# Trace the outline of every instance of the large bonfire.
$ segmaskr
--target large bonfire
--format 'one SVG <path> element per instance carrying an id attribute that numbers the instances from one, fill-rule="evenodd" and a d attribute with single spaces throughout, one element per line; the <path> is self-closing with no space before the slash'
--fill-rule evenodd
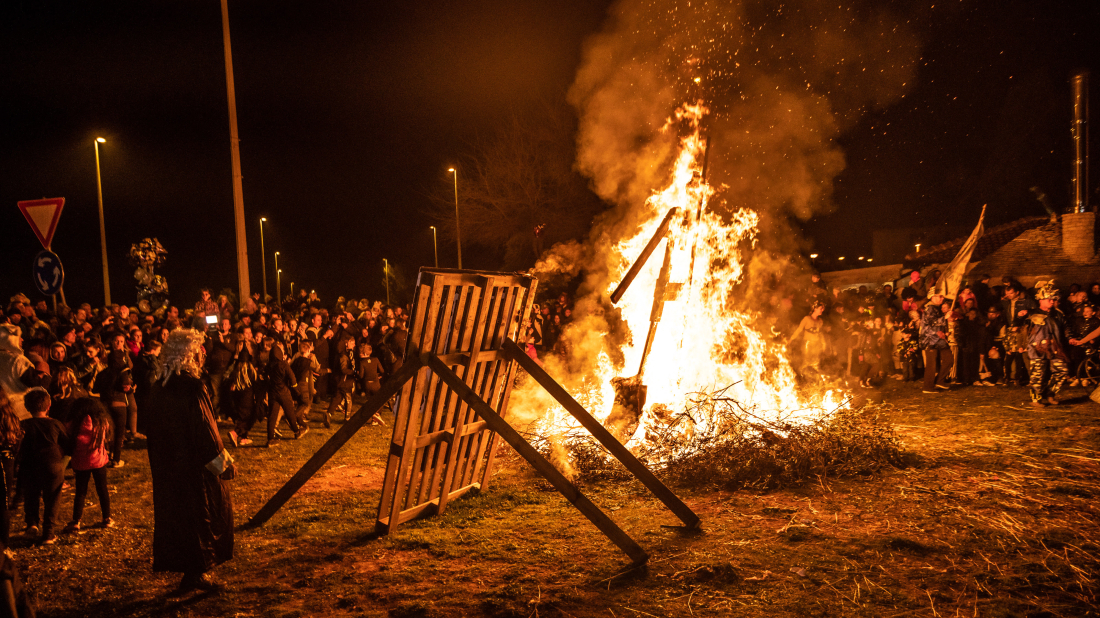
<path id="1" fill-rule="evenodd" d="M 738 424 L 738 429 L 782 433 L 786 429 L 818 423 L 848 404 L 845 392 L 797 379 L 785 346 L 770 333 L 759 332 L 757 324 L 767 323 L 734 301 L 745 263 L 744 252 L 753 250 L 759 220 L 756 212 L 744 207 L 724 216 L 707 207 L 715 191 L 704 179 L 705 140 L 700 125 L 708 110 L 702 102 L 682 104 L 661 130 L 681 132 L 669 186 L 650 195 L 635 233 L 611 244 L 611 284 L 606 291 L 608 297 L 660 228 L 670 210 L 672 214 L 664 239 L 615 306 L 628 333 L 617 350 L 607 350 L 611 340 L 603 333 L 604 349 L 596 351 L 579 379 L 564 380 L 572 395 L 603 423 L 613 425 L 628 446 L 643 452 L 658 437 L 667 448 L 658 459 L 691 451 L 703 442 L 712 443 L 731 427 L 721 419 L 714 401 L 732 402 L 740 413 L 756 420 L 748 425 Z M 557 448 L 584 431 L 566 411 L 529 384 L 518 389 L 512 405 L 520 417 L 532 417 L 535 432 Z M 625 377 L 645 387 L 644 404 L 625 422 L 622 408 L 642 401 L 624 401 L 621 383 L 617 402 L 615 383 Z M 553 373 L 569 371 L 551 357 L 548 368 Z M 651 345 L 647 355 L 645 347 L 652 326 Z M 660 280 L 663 267 L 668 281 Z M 569 457 L 557 457 L 564 465 Z"/>

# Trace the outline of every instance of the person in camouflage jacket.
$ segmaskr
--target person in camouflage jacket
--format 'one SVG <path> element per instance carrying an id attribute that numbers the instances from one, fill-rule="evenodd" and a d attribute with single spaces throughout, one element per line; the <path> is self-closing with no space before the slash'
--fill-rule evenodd
<path id="1" fill-rule="evenodd" d="M 1030 389 L 1032 406 L 1058 405 L 1056 396 L 1068 377 L 1068 357 L 1066 351 L 1066 320 L 1064 315 L 1057 307 L 1059 294 L 1052 281 L 1037 285 L 1036 298 L 1039 302 L 1039 311 L 1033 311 L 1029 317 L 1028 342 L 1027 352 L 1030 362 Z"/>

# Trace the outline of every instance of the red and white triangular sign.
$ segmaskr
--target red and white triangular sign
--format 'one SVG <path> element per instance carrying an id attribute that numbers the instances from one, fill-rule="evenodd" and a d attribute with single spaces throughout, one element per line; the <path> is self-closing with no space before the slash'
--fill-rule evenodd
<path id="1" fill-rule="evenodd" d="M 18 206 L 31 226 L 34 232 L 40 241 L 44 249 L 49 249 L 65 202 L 65 198 L 52 198 L 39 200 L 19 201 Z"/>

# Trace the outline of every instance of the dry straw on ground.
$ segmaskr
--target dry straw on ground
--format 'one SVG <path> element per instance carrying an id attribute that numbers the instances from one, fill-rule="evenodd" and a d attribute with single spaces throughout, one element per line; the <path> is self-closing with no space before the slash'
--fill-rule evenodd
<path id="1" fill-rule="evenodd" d="M 813 414 L 808 420 L 801 410 L 778 414 L 748 407 L 725 395 L 727 388 L 711 393 L 696 393 L 683 411 L 657 410 L 658 421 L 645 429 L 645 441 L 633 450 L 641 460 L 677 484 L 729 489 L 750 488 L 771 489 L 797 486 L 818 479 L 872 473 L 886 465 L 901 466 L 904 460 L 899 439 L 890 425 L 883 420 L 881 406 L 872 404 L 850 407 L 846 404 L 835 410 Z M 544 452 L 562 467 L 570 468 L 584 480 L 626 477 L 627 473 L 587 432 L 581 430 L 556 436 L 541 436 L 534 439 Z"/>

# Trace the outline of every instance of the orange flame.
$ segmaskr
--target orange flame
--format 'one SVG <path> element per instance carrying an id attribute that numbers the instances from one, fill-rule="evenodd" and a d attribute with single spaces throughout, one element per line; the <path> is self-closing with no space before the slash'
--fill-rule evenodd
<path id="1" fill-rule="evenodd" d="M 601 421 L 610 414 L 615 396 L 610 380 L 620 374 L 632 375 L 640 365 L 666 242 L 671 244 L 670 290 L 651 350 L 646 360 L 643 382 L 649 389 L 640 427 L 628 445 L 645 440 L 645 426 L 656 422 L 653 407 L 660 405 L 674 411 L 684 410 L 698 394 L 721 391 L 764 420 L 796 424 L 810 422 L 847 404 L 844 392 L 801 393 L 784 346 L 770 341 L 754 327 L 755 316 L 736 309 L 730 303 L 730 292 L 743 276 L 743 246 L 754 246 L 759 218 L 755 211 L 743 207 L 725 218 L 707 208 L 714 191 L 704 180 L 701 167 L 706 145 L 699 124 L 709 110 L 701 102 L 681 105 L 661 130 L 683 125 L 691 131 L 682 138 L 669 185 L 646 200 L 643 220 L 635 234 L 614 245 L 612 283 L 617 284 L 651 238 L 670 208 L 680 208 L 666 236 L 617 305 L 632 334 L 632 341 L 624 347 L 625 369 L 617 372 L 606 353 L 600 354 L 592 373 L 572 395 Z M 568 432 L 577 426 L 571 417 L 547 398 L 523 392 L 513 403 L 545 409 L 535 427 L 542 436 Z M 684 431 L 707 431 L 709 419 L 694 418 L 696 425 Z"/>

